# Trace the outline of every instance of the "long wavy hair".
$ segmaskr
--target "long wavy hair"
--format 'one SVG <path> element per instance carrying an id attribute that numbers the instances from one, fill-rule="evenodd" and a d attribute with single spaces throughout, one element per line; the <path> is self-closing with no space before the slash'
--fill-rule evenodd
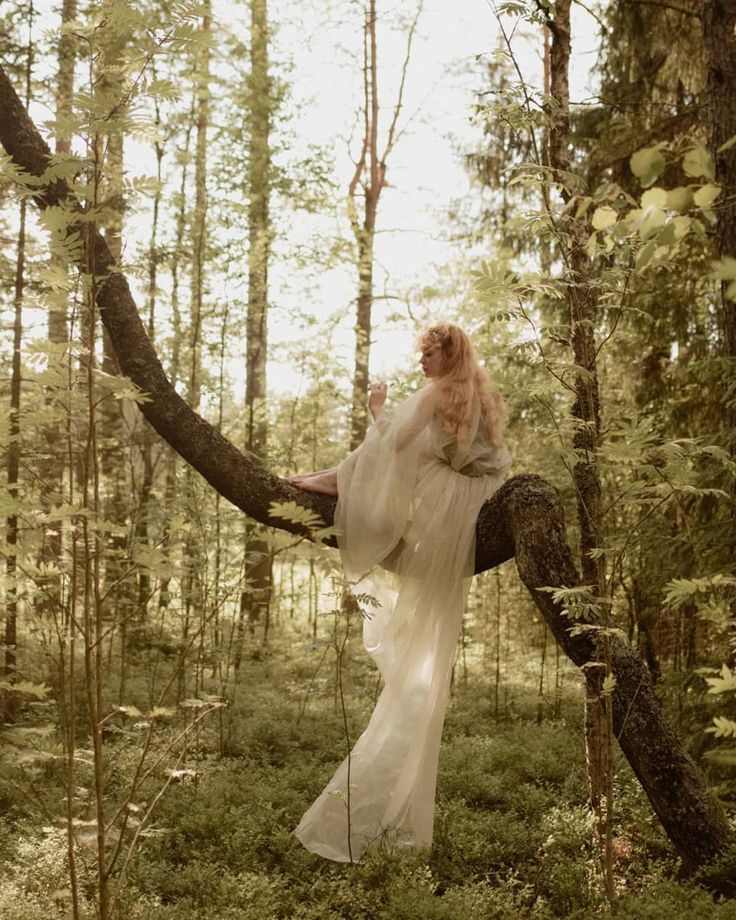
<path id="1" fill-rule="evenodd" d="M 491 443 L 498 447 L 503 446 L 502 431 L 508 415 L 507 409 L 500 395 L 488 392 L 486 375 L 479 363 L 475 350 L 467 334 L 456 324 L 448 322 L 439 322 L 424 329 L 418 339 L 419 348 L 423 351 L 434 346 L 440 346 L 444 356 L 443 373 L 435 380 L 440 389 L 439 411 L 444 431 L 457 435 L 458 441 L 468 441 L 471 437 L 470 427 L 472 421 L 474 397 L 479 399 L 482 419 Z"/>

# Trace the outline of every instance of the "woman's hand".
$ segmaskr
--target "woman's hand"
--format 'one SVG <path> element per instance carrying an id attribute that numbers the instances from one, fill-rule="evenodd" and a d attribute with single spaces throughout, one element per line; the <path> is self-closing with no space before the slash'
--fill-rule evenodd
<path id="1" fill-rule="evenodd" d="M 368 406 L 372 416 L 375 420 L 381 412 L 387 396 L 387 392 L 388 386 L 384 383 L 374 383 L 370 385 L 369 392 Z"/>

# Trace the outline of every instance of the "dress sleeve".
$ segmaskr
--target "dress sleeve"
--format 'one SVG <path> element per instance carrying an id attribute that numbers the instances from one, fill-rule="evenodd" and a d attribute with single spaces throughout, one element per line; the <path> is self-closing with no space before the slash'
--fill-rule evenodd
<path id="1" fill-rule="evenodd" d="M 396 452 L 402 452 L 424 430 L 431 421 L 434 415 L 438 400 L 437 393 L 434 387 L 427 387 L 421 394 L 411 413 L 399 426 L 396 432 L 394 448 Z"/>

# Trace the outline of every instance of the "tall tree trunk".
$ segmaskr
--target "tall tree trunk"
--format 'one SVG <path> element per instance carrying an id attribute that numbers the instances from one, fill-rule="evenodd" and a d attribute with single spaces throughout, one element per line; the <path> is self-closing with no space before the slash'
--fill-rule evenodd
<path id="1" fill-rule="evenodd" d="M 180 282 L 179 261 L 183 254 L 186 223 L 189 156 L 192 132 L 193 108 L 191 118 L 187 120 L 185 134 L 184 147 L 181 153 L 181 177 L 177 199 L 177 212 L 175 238 L 170 268 L 171 276 L 172 348 L 168 373 L 173 387 L 179 382 L 181 370 L 181 352 L 182 330 L 179 290 Z M 167 452 L 164 494 L 164 506 L 171 509 L 176 499 L 177 455 L 174 450 Z M 169 605 L 171 577 L 166 574 L 161 580 L 158 598 L 158 607 L 161 614 Z M 161 549 L 169 557 L 172 553 L 173 540 L 168 517 L 164 521 L 164 530 Z"/>
<path id="2" fill-rule="evenodd" d="M 580 371 L 576 373 L 572 414 L 575 420 L 573 443 L 576 457 L 573 470 L 580 530 L 579 550 L 584 583 L 591 586 L 594 600 L 605 602 L 605 563 L 603 555 L 593 555 L 594 549 L 603 545 L 603 526 L 601 508 L 601 484 L 597 466 L 596 452 L 599 444 L 600 420 L 595 334 L 595 297 L 585 245 L 588 235 L 586 227 L 570 213 L 565 223 L 569 246 L 564 254 L 570 319 L 570 333 L 573 361 Z M 605 889 L 610 901 L 615 897 L 612 870 L 612 721 L 610 693 L 604 692 L 604 681 L 610 669 L 607 635 L 603 632 L 600 651 L 596 651 L 586 670 L 586 741 L 590 800 L 596 819 Z M 569 60 L 570 56 L 570 0 L 557 0 L 549 25 L 552 36 L 550 51 L 550 88 L 553 101 L 549 132 L 549 164 L 555 172 L 557 185 L 566 204 L 574 195 L 567 178 L 570 168 Z"/>
<path id="3" fill-rule="evenodd" d="M 124 373 L 151 398 L 140 409 L 156 431 L 222 495 L 257 521 L 274 524 L 269 508 L 273 501 L 295 500 L 318 513 L 326 525 L 333 522 L 335 498 L 300 491 L 267 472 L 186 405 L 166 377 L 160 361 L 147 336 L 123 273 L 110 271 L 115 265 L 103 238 L 87 225 L 79 224 L 79 230 L 95 246 L 97 271 L 104 278 L 98 290 L 98 304 Z M 631 646 L 614 636 L 611 641 L 611 663 L 616 682 L 612 697 L 614 729 L 622 749 L 645 790 L 665 830 L 689 870 L 708 862 L 735 839 L 718 799 L 708 789 L 705 778 L 665 720 L 646 667 Z M 590 631 L 572 635 L 563 604 L 549 593 L 548 586 L 573 587 L 580 583 L 565 536 L 565 525 L 560 499 L 553 487 L 535 475 L 518 475 L 509 480 L 483 505 L 476 527 L 476 572 L 484 571 L 514 557 L 521 578 L 564 652 L 582 669 L 596 652 Z M 19 167 L 35 176 L 42 176 L 50 153 L 0 66 L 0 109 L 7 114 L 0 122 L 0 143 Z M 65 183 L 59 181 L 35 190 L 35 200 L 41 208 L 75 203 Z M 277 525 L 288 532 L 310 535 L 304 527 L 286 520 Z M 581 621 L 599 625 L 593 616 Z"/>
<path id="4" fill-rule="evenodd" d="M 369 0 L 365 10 L 364 35 L 363 84 L 364 95 L 363 106 L 364 134 L 360 159 L 349 188 L 350 215 L 358 253 L 358 289 L 355 332 L 355 358 L 351 423 L 351 451 L 363 441 L 367 427 L 367 401 L 373 295 L 373 249 L 378 203 L 385 179 L 385 164 L 380 163 L 378 157 L 378 122 L 379 112 L 377 62 L 376 0 Z M 364 170 L 368 176 L 362 183 L 364 201 L 362 221 L 358 216 L 355 206 L 355 194 Z"/>
<path id="5" fill-rule="evenodd" d="M 210 1 L 206 0 L 201 26 L 198 52 L 194 62 L 194 73 L 196 104 L 195 193 L 194 210 L 191 227 L 192 260 L 191 265 L 190 350 L 189 358 L 188 401 L 193 407 L 198 408 L 201 396 L 201 349 L 204 289 L 204 269 L 206 261 L 207 215 L 207 157 L 208 151 L 207 136 L 209 124 L 211 34 L 211 12 Z"/>
<path id="6" fill-rule="evenodd" d="M 192 255 L 190 285 L 191 290 L 189 336 L 188 402 L 198 410 L 200 404 L 202 385 L 202 346 L 204 310 L 207 225 L 207 185 L 212 23 L 210 0 L 205 0 L 193 72 L 196 102 L 195 199 L 191 225 Z M 185 571 L 182 592 L 184 615 L 181 640 L 182 648 L 187 649 L 190 624 L 193 615 L 204 614 L 202 608 L 204 600 L 203 593 L 204 549 L 199 531 L 194 527 L 188 533 L 183 547 Z M 186 493 L 193 509 L 197 500 L 195 480 L 189 467 L 186 471 Z M 186 674 L 183 661 L 179 671 L 178 693 L 180 697 L 186 694 Z"/>
<path id="7" fill-rule="evenodd" d="M 248 233 L 249 245 L 246 362 L 246 449 L 263 464 L 266 460 L 268 431 L 266 405 L 266 371 L 268 340 L 268 271 L 271 235 L 269 210 L 270 200 L 270 132 L 272 97 L 269 69 L 269 33 L 267 0 L 251 0 L 251 15 L 250 70 L 248 100 Z M 256 623 L 262 623 L 264 641 L 268 638 L 270 601 L 272 588 L 272 559 L 269 546 L 259 535 L 258 529 L 248 522 L 245 534 L 246 563 L 245 568 L 246 587 L 241 596 L 241 622 L 248 621 L 252 632 Z M 241 662 L 243 631 L 241 624 L 239 640 L 235 652 L 236 674 Z"/>
<path id="8" fill-rule="evenodd" d="M 704 48 L 707 67 L 707 107 L 710 135 L 710 145 L 716 168 L 716 180 L 722 189 L 717 208 L 716 235 L 718 255 L 736 258 L 736 145 L 721 151 L 720 147 L 736 135 L 736 29 L 736 4 L 731 0 L 702 0 L 702 13 Z M 726 365 L 723 390 L 729 450 L 732 458 L 736 458 L 736 387 L 733 363 L 736 359 L 736 300 L 726 296 L 727 282 L 721 282 L 722 352 Z M 732 555 L 736 556 L 736 480 L 732 486 L 731 526 L 730 541 Z M 733 610 L 736 617 L 736 601 Z"/>
<path id="9" fill-rule="evenodd" d="M 407 45 L 401 73 L 399 88 L 384 146 L 380 152 L 378 143 L 379 113 L 377 17 L 376 0 L 368 0 L 365 8 L 363 58 L 363 135 L 360 154 L 348 190 L 348 209 L 357 250 L 358 288 L 356 304 L 355 347 L 350 448 L 354 449 L 363 441 L 367 428 L 367 403 L 372 326 L 374 245 L 379 199 L 386 184 L 385 177 L 388 157 L 394 145 L 413 40 L 424 0 L 418 3 L 415 14 L 407 33 Z M 359 216 L 356 199 L 360 187 L 363 196 L 362 216 Z"/>
<path id="10" fill-rule="evenodd" d="M 64 155 L 70 153 L 70 142 L 67 131 L 63 127 L 63 122 L 72 115 L 76 53 L 76 40 L 71 31 L 63 29 L 77 17 L 77 0 L 62 0 L 61 21 L 62 30 L 59 41 L 58 52 L 58 65 L 56 87 L 56 120 L 62 123 L 57 129 L 55 142 L 57 155 Z M 68 335 L 66 310 L 50 309 L 48 319 L 48 336 L 50 341 L 54 343 L 66 342 Z"/>
<path id="11" fill-rule="evenodd" d="M 39 606 L 50 618 L 62 603 L 61 581 L 58 573 L 62 547 L 62 521 L 53 519 L 52 508 L 61 504 L 61 495 L 64 460 L 61 447 L 62 425 L 57 421 L 49 421 L 43 428 L 44 456 L 37 461 L 41 490 L 41 506 L 52 519 L 45 530 L 41 551 L 41 561 L 52 572 L 43 576 L 43 592 L 39 600 Z M 58 64 L 56 86 L 56 117 L 59 124 L 56 131 L 55 146 L 56 154 L 62 156 L 70 152 L 69 137 L 61 125 L 71 116 L 76 53 L 75 39 L 71 32 L 62 30 L 58 47 Z M 47 335 L 51 344 L 62 344 L 68 340 L 67 311 L 67 292 L 51 293 L 52 300 L 48 312 Z M 61 22 L 62 28 L 76 18 L 76 0 L 62 0 Z M 62 272 L 68 269 L 62 254 L 54 252 L 51 263 Z M 47 395 L 47 403 L 52 404 L 54 397 Z"/>
<path id="12" fill-rule="evenodd" d="M 149 542 L 149 520 L 151 509 L 151 495 L 154 482 L 154 432 L 143 419 L 140 437 L 139 454 L 141 473 L 141 480 L 133 531 L 134 543 L 140 547 L 146 547 Z M 162 164 L 164 153 L 164 143 L 157 138 L 155 142 L 155 150 L 157 169 L 157 183 L 154 198 L 148 257 L 147 320 L 147 332 L 151 341 L 155 341 L 157 290 L 157 279 L 160 254 L 158 243 L 158 231 L 162 186 Z M 151 577 L 148 569 L 143 565 L 137 575 L 136 617 L 139 624 L 145 626 L 148 619 L 147 609 L 151 593 Z M 159 105 L 156 101 L 156 127 L 160 129 L 161 123 Z"/>
<path id="13" fill-rule="evenodd" d="M 21 451 L 20 409 L 21 405 L 21 367 L 22 311 L 25 277 L 26 218 L 27 204 L 25 197 L 20 204 L 19 230 L 18 235 L 14 298 L 13 350 L 10 388 L 9 431 L 7 454 L 7 483 L 9 496 L 14 506 L 19 500 L 18 486 Z M 6 570 L 7 584 L 5 617 L 3 674 L 5 680 L 12 681 L 16 678 L 17 658 L 17 588 L 18 514 L 15 506 L 6 519 Z M 3 694 L 3 721 L 15 722 L 17 710 L 17 697 L 11 692 Z"/>
<path id="14" fill-rule="evenodd" d="M 7 455 L 7 483 L 9 497 L 13 506 L 19 502 L 19 477 L 21 453 L 21 430 L 20 419 L 22 376 L 21 365 L 22 329 L 22 314 L 25 278 L 27 198 L 20 201 L 14 290 L 13 348 L 11 373 Z M 4 652 L 3 674 L 6 681 L 13 682 L 17 676 L 17 594 L 18 508 L 13 507 L 6 520 L 6 569 L 7 585 L 5 611 Z M 28 11 L 28 43 L 25 76 L 26 107 L 30 105 L 33 56 L 32 30 L 34 10 L 31 1 Z M 17 714 L 17 697 L 11 691 L 1 694 L 3 721 L 14 722 Z"/>
<path id="15" fill-rule="evenodd" d="M 128 574 L 129 538 L 127 534 L 128 498 L 130 491 L 127 460 L 130 425 L 126 423 L 125 403 L 110 393 L 100 402 L 97 424 L 104 448 L 100 455 L 101 474 L 106 483 L 105 515 L 117 528 L 108 538 L 106 549 L 105 584 L 112 602 L 110 606 L 116 630 L 120 626 L 121 654 L 124 674 L 129 620 L 135 603 L 135 587 L 133 578 Z M 120 119 L 125 110 L 124 83 L 119 69 L 127 40 L 125 32 L 115 27 L 114 0 L 108 0 L 110 18 L 99 31 L 100 55 L 96 63 L 95 83 L 88 89 L 95 93 L 98 104 L 107 112 L 106 133 L 96 136 L 96 154 L 99 188 L 97 192 L 99 199 L 106 201 L 103 223 L 105 239 L 117 263 L 121 262 L 124 213 L 124 135 Z M 102 333 L 103 352 L 100 367 L 104 374 L 114 378 L 121 372 L 108 334 L 103 326 Z"/>

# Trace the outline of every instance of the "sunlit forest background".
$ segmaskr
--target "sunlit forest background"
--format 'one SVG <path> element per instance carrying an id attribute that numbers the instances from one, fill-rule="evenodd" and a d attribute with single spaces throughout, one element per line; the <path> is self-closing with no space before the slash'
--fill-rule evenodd
<path id="1" fill-rule="evenodd" d="M 708 39 L 700 2 L 623 0 L 574 5 L 569 122 L 561 121 L 561 63 L 550 50 L 567 1 L 443 4 L 438 2 L 145 0 L 50 4 L 8 0 L 0 8 L 2 66 L 52 151 L 52 170 L 70 183 L 82 212 L 36 209 L 30 179 L 3 153 L 0 203 L 2 330 L 2 571 L 0 917 L 24 920 L 57 917 L 427 920 L 546 918 L 736 918 L 735 902 L 714 894 L 708 879 L 736 874 L 736 859 L 687 875 L 625 758 L 616 748 L 608 793 L 609 837 L 602 864 L 589 800 L 582 672 L 566 659 L 510 560 L 474 578 L 457 653 L 441 754 L 433 847 L 413 855 L 376 851 L 354 866 L 331 863 L 305 851 L 291 832 L 367 722 L 381 685 L 362 646 L 360 615 L 348 604 L 336 549 L 250 518 L 220 495 L 149 426 L 139 410 L 150 397 L 123 375 L 95 301 L 99 282 L 81 260 L 76 220 L 98 227 L 131 286 L 144 327 L 179 395 L 237 447 L 278 477 L 335 465 L 365 434 L 368 380 L 388 379 L 389 401 L 419 386 L 416 335 L 431 319 L 448 318 L 468 329 L 494 387 L 508 403 L 512 474 L 536 473 L 559 490 L 572 552 L 599 579 L 592 605 L 642 655 L 668 718 L 733 822 L 736 793 L 734 314 L 736 251 L 724 249 L 736 189 L 725 184 L 714 139 Z M 576 472 L 582 451 L 602 490 L 595 550 L 582 560 Z M 581 369 L 570 326 L 570 251 L 588 296 L 589 364 Z M 594 445 L 580 448 L 581 417 L 570 406 L 594 375 L 600 404 Z M 280 504 L 275 517 L 299 519 L 299 509 Z"/>

